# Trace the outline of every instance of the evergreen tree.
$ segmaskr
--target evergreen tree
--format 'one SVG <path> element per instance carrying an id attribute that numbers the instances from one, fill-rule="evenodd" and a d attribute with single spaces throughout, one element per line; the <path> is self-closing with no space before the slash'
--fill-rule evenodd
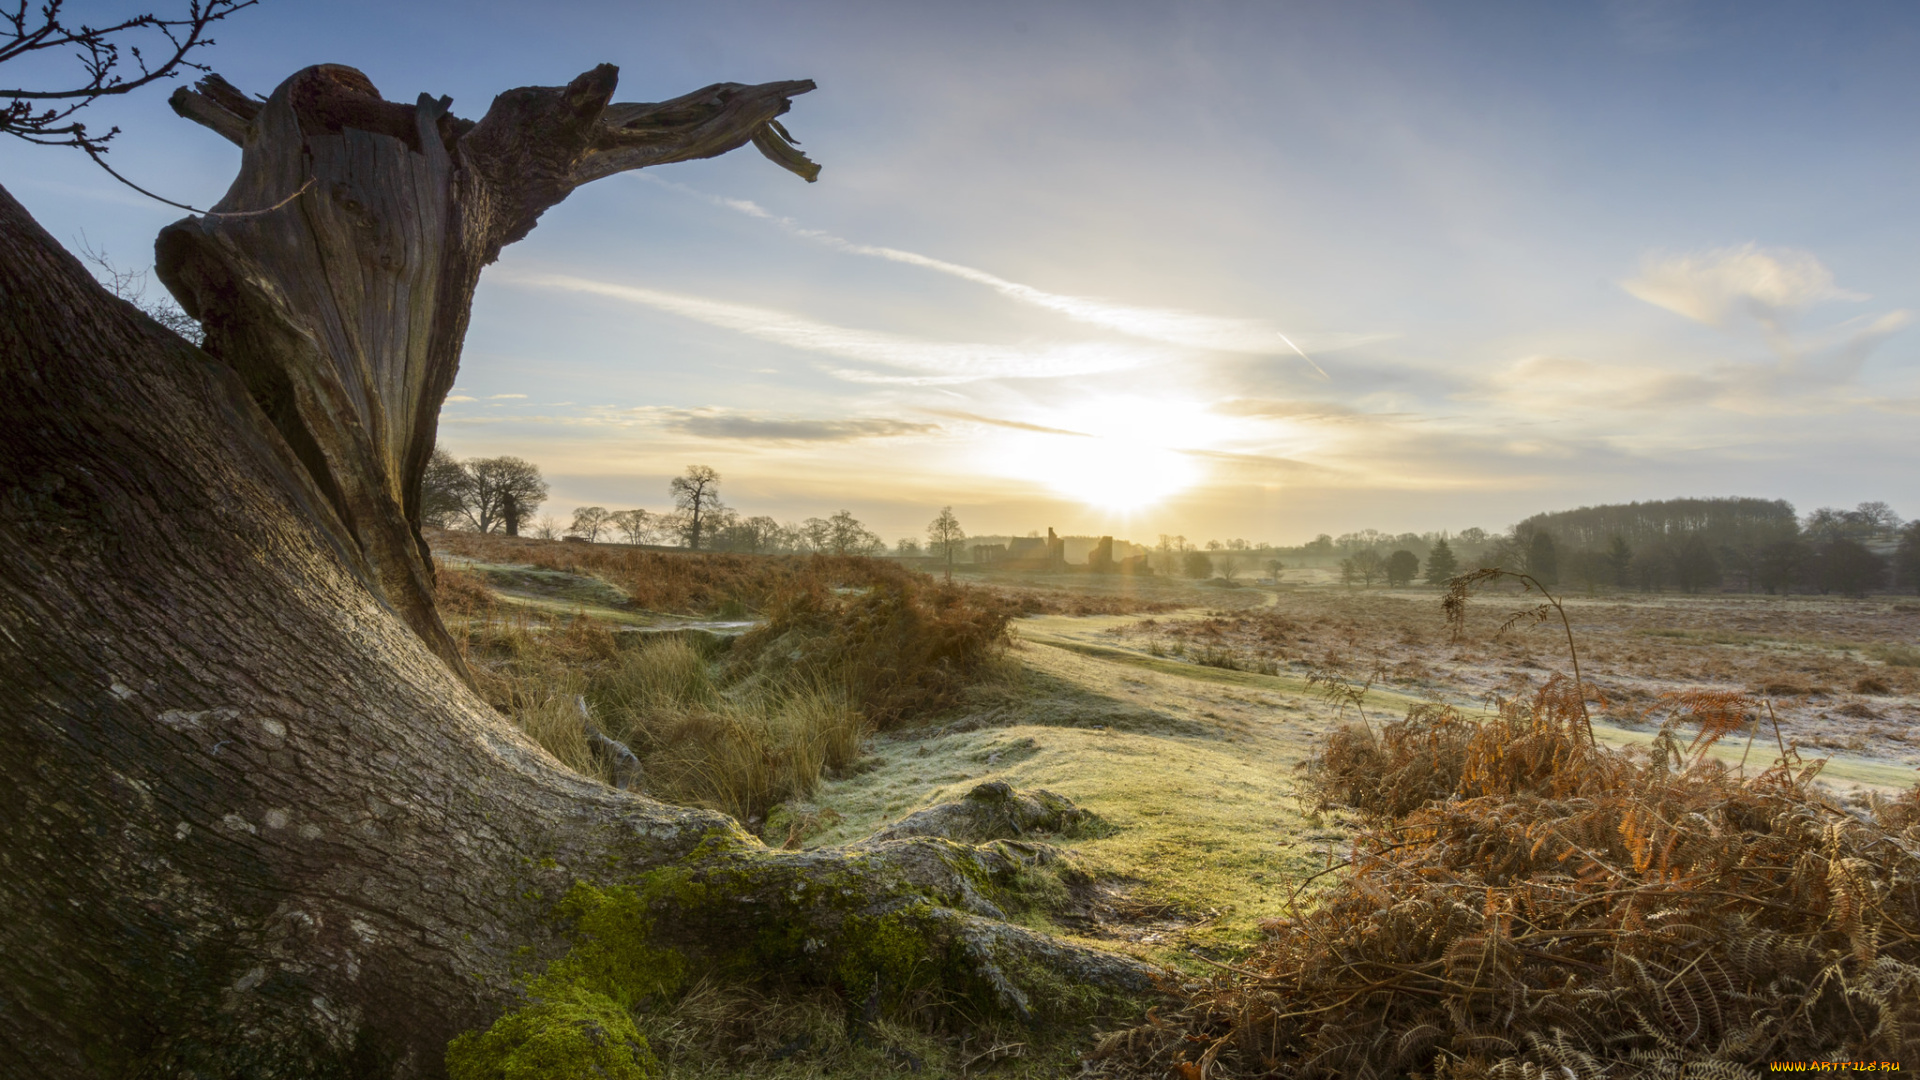
<path id="1" fill-rule="evenodd" d="M 1545 586 L 1553 587 L 1558 585 L 1558 562 L 1556 549 L 1551 535 L 1544 532 L 1535 532 L 1529 546 L 1526 563 L 1528 573 Z"/>
<path id="2" fill-rule="evenodd" d="M 1612 585 L 1624 588 L 1630 584 L 1634 557 L 1633 550 L 1623 536 L 1616 534 L 1611 537 L 1605 557 Z"/>
<path id="3" fill-rule="evenodd" d="M 1428 584 L 1436 586 L 1444 586 L 1459 572 L 1457 558 L 1445 539 L 1441 538 L 1435 541 L 1428 555 L 1425 579 Z"/>

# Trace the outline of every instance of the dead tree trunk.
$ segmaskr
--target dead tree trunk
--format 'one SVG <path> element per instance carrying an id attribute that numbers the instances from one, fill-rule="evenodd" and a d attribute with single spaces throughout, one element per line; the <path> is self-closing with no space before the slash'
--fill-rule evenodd
<path id="1" fill-rule="evenodd" d="M 726 818 L 615 792 L 569 775 L 473 695 L 431 603 L 430 566 L 418 537 L 419 489 L 480 269 L 578 184 L 625 169 L 725 152 L 750 140 L 781 164 L 812 177 L 773 119 L 812 84 L 720 85 L 662 105 L 608 105 L 616 72 L 603 66 L 562 87 L 509 91 L 477 125 L 452 118 L 446 101 L 388 104 L 351 68 L 303 70 L 261 104 L 215 79 L 176 97 L 176 109 L 243 145 L 242 174 L 218 211 L 171 226 L 158 243 L 162 278 L 209 332 L 202 352 L 111 297 L 0 189 L 0 843 L 0 1074 L 12 1076 L 433 1076 L 450 1035 L 485 1024 L 513 1000 L 527 945 L 537 959 L 563 947 L 550 912 L 574 881 L 613 882 L 668 864 L 718 886 L 658 915 L 662 946 L 711 954 L 773 922 L 807 931 L 783 965 L 795 976 L 832 978 L 833 958 L 878 911 L 906 918 L 928 948 L 959 959 L 945 978 L 1017 1012 L 1037 1005 L 1043 967 L 1106 987 L 1143 986 L 1139 965 L 1064 948 L 995 920 L 990 883 L 1012 868 L 1003 856 L 935 841 L 893 841 L 856 853 L 769 853 Z M 832 878 L 838 902 L 797 885 Z"/>

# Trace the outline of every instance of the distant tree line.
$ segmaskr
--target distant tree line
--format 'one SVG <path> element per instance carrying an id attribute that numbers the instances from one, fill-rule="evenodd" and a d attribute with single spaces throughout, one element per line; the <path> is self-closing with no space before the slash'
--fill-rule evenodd
<path id="1" fill-rule="evenodd" d="M 1730 589 L 1748 592 L 1860 595 L 1888 589 L 1920 590 L 1920 522 L 1903 523 L 1885 502 L 1866 502 L 1852 509 L 1820 508 L 1800 519 L 1784 500 L 1730 499 L 1685 499 L 1584 508 L 1528 518 L 1494 543 L 1479 557 L 1478 564 L 1526 571 L 1550 585 L 1590 589 L 1601 587 L 1693 593 Z"/>
<path id="2" fill-rule="evenodd" d="M 1335 565 L 1346 585 L 1404 587 L 1420 580 L 1439 587 L 1464 570 L 1487 566 L 1523 571 L 1554 588 L 1815 593 L 1860 596 L 1889 589 L 1920 591 L 1920 521 L 1906 523 L 1884 502 L 1865 502 L 1852 509 L 1820 508 L 1801 518 L 1788 501 L 1751 498 L 1690 498 L 1585 507 L 1531 516 L 1502 534 L 1471 527 L 1456 533 L 1386 533 L 1366 529 L 1289 548 L 1237 539 L 1196 543 L 1178 535 L 1160 535 L 1150 554 L 1155 568 L 1168 575 L 1234 580 L 1252 568 L 1277 577 L 1285 565 Z M 436 450 L 423 483 L 422 519 L 434 527 L 676 546 L 699 550 L 757 553 L 885 554 L 889 546 L 847 510 L 794 523 L 739 513 L 720 500 L 720 474 L 708 466 L 691 466 L 668 484 L 673 510 L 578 508 L 564 531 L 550 518 L 533 516 L 549 493 L 536 465 L 511 456 L 459 460 Z M 951 565 L 966 537 L 948 507 L 928 526 L 926 547 L 916 538 L 901 538 L 892 553 L 904 557 L 934 556 Z"/>
<path id="3" fill-rule="evenodd" d="M 658 511 L 641 508 L 614 510 L 595 505 L 577 507 L 565 528 L 549 516 L 534 516 L 549 490 L 536 465 L 516 457 L 458 459 L 436 449 L 423 482 L 422 519 L 427 526 L 553 539 L 568 537 L 586 541 L 686 547 L 693 550 L 753 553 L 819 553 L 849 555 L 881 555 L 886 543 L 845 509 L 825 518 L 812 517 L 797 523 L 782 523 L 769 516 L 746 516 L 727 506 L 720 497 L 721 476 L 709 466 L 694 465 L 668 483 L 672 510 Z"/>
<path id="4" fill-rule="evenodd" d="M 1475 528 L 1456 534 L 1386 534 L 1370 530 L 1336 538 L 1326 535 L 1289 552 L 1307 564 L 1336 562 L 1344 584 L 1369 587 L 1379 582 L 1398 586 L 1422 576 L 1429 585 L 1442 585 L 1464 569 L 1496 567 L 1528 573 L 1552 588 L 1607 588 L 1694 593 L 1732 589 L 1750 592 L 1861 595 L 1888 589 L 1920 591 L 1920 522 L 1903 523 L 1885 502 L 1865 502 L 1853 509 L 1821 508 L 1801 519 L 1786 501 L 1744 498 L 1684 499 L 1589 507 L 1532 516 L 1501 535 Z"/>

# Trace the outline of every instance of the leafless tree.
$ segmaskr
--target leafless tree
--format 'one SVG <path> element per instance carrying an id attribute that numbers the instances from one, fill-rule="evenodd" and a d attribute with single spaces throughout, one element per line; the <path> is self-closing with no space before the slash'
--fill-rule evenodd
<path id="1" fill-rule="evenodd" d="M 597 543 L 602 534 L 613 528 L 613 515 L 603 507 L 595 506 L 583 506 L 575 509 L 567 534 Z"/>
<path id="2" fill-rule="evenodd" d="M 657 517 L 644 509 L 635 508 L 614 513 L 610 518 L 611 527 L 617 528 L 628 544 L 644 544 L 653 542 L 656 537 Z"/>
<path id="3" fill-rule="evenodd" d="M 490 458 L 476 458 L 463 462 L 469 481 L 462 513 L 475 530 L 482 532 L 501 530 L 507 526 L 510 508 L 515 510 L 514 517 L 521 520 L 531 516 L 548 495 L 548 487 L 535 464 L 514 456 L 501 456 Z"/>
<path id="4" fill-rule="evenodd" d="M 686 544 L 690 549 L 700 550 L 706 518 L 721 506 L 719 492 L 720 477 L 716 470 L 704 465 L 690 465 L 682 476 L 674 478 L 670 483 L 670 493 L 686 521 Z"/>
<path id="5" fill-rule="evenodd" d="M 878 535 L 869 530 L 847 510 L 843 509 L 827 520 L 826 550 L 838 555 L 872 555 L 884 549 L 884 543 Z"/>
<path id="6" fill-rule="evenodd" d="M 1375 581 L 1384 577 L 1386 568 L 1385 562 L 1377 552 L 1370 548 L 1356 553 L 1352 558 L 1352 567 L 1354 572 L 1360 579 L 1364 587 L 1370 588 Z"/>

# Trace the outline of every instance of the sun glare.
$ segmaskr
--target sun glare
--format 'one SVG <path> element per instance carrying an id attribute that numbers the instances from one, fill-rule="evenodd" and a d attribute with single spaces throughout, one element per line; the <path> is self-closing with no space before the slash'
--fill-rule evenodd
<path id="1" fill-rule="evenodd" d="M 1039 418 L 1048 427 L 1078 434 L 1026 434 L 1000 439 L 1007 471 L 1037 479 L 1062 495 L 1088 505 L 1122 513 L 1141 509 L 1191 488 L 1204 478 L 1204 468 L 1188 451 L 1211 448 L 1221 434 L 1219 420 L 1197 403 L 1130 398 L 1098 398 Z"/>
<path id="2" fill-rule="evenodd" d="M 1188 456 L 1172 449 L 1102 438 L 1082 439 L 1060 438 L 1051 445 L 1052 456 L 1041 479 L 1060 494 L 1092 506 L 1118 511 L 1130 511 L 1144 508 L 1190 487 L 1199 479 L 1199 470 Z"/>

